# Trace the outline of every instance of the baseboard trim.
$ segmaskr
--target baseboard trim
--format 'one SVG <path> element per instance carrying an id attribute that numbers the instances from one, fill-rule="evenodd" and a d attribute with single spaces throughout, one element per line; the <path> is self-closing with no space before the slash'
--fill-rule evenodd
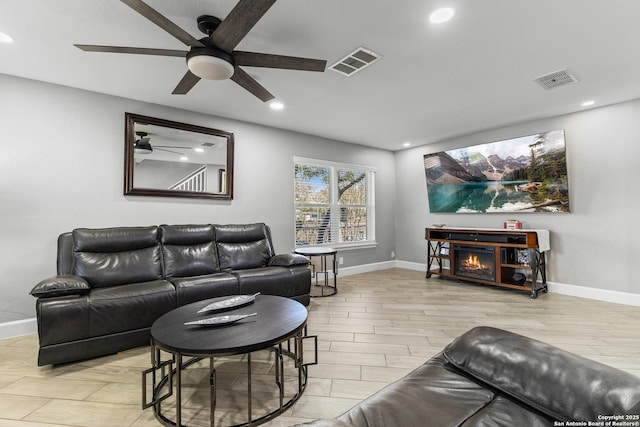
<path id="1" fill-rule="evenodd" d="M 608 302 L 640 307 L 640 294 L 636 294 L 624 292 L 600 289 L 560 283 L 548 282 L 548 288 L 549 292 Z M 383 270 L 393 268 L 401 268 L 418 271 L 426 271 L 426 264 L 396 260 L 382 262 L 341 268 L 339 270 L 339 276 L 346 276 Z M 31 318 L 22 320 L 0 323 L 0 339 L 3 339 L 37 333 L 37 323 L 36 318 Z"/>
<path id="2" fill-rule="evenodd" d="M 37 323 L 36 318 L 31 318 L 22 320 L 0 323 L 0 339 L 10 338 L 37 333 Z"/>
<path id="3" fill-rule="evenodd" d="M 553 282 L 548 282 L 548 288 L 549 292 L 590 299 L 606 302 L 609 302 L 640 307 L 640 294 L 594 288 Z M 348 272 L 351 274 L 363 273 L 388 268 L 401 268 L 418 271 L 426 272 L 427 264 L 397 260 L 387 261 L 387 262 L 364 265 L 353 267 L 354 273 Z M 351 270 L 351 268 L 346 268 L 343 270 Z"/>
<path id="4" fill-rule="evenodd" d="M 640 294 L 636 294 L 618 291 L 600 289 L 560 283 L 547 282 L 549 292 L 580 297 L 590 299 L 640 307 Z"/>
<path id="5" fill-rule="evenodd" d="M 400 268 L 408 269 L 411 270 L 422 271 L 426 273 L 427 265 L 425 264 L 413 262 L 403 261 L 398 260 L 396 263 L 395 267 Z"/>
<path id="6" fill-rule="evenodd" d="M 346 276 L 388 269 L 396 267 L 396 261 L 391 260 L 391 261 L 360 265 L 356 266 L 339 268 L 338 270 L 339 276 Z"/>

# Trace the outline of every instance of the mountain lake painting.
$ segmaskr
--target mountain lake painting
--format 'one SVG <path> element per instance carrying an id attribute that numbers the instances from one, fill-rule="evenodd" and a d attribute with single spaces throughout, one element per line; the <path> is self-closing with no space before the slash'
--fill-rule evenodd
<path id="1" fill-rule="evenodd" d="M 518 212 L 569 212 L 569 199 L 564 130 L 556 130 L 527 136 L 425 155 L 424 161 L 430 213 L 495 213 Z"/>

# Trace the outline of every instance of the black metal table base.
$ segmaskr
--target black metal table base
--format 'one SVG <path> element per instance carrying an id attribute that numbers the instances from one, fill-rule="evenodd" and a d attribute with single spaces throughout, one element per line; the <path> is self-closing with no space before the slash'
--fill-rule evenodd
<path id="1" fill-rule="evenodd" d="M 142 372 L 142 409 L 153 407 L 154 415 L 159 422 L 166 426 L 186 427 L 182 422 L 182 371 L 192 364 L 204 359 L 209 358 L 210 426 L 215 426 L 215 417 L 217 394 L 217 387 L 216 370 L 213 357 L 197 355 L 186 355 L 188 359 L 184 362 L 185 355 L 159 348 L 152 341 L 151 346 L 151 359 L 152 367 Z M 317 364 L 318 356 L 317 336 L 306 335 L 306 325 L 304 331 L 286 338 L 275 346 L 267 349 L 275 353 L 275 384 L 278 389 L 279 407 L 273 411 L 254 419 L 252 412 L 252 380 L 251 353 L 246 353 L 247 361 L 247 378 L 248 382 L 247 391 L 247 422 L 236 424 L 230 427 L 256 426 L 267 422 L 286 411 L 299 399 L 306 387 L 308 375 L 307 370 L 308 366 Z M 285 356 L 293 360 L 294 366 L 297 371 L 297 390 L 289 400 L 285 401 Z M 163 411 L 161 403 L 174 394 L 174 387 L 176 396 L 175 413 L 175 419 L 170 419 Z M 303 360 L 304 342 L 309 339 L 313 340 L 315 361 L 307 363 Z M 148 376 L 151 376 L 152 400 L 148 399 L 147 392 Z M 161 360 L 161 350 L 171 354 L 173 358 L 163 361 Z M 286 348 L 282 347 L 286 341 Z M 293 340 L 293 349 L 290 347 Z"/>

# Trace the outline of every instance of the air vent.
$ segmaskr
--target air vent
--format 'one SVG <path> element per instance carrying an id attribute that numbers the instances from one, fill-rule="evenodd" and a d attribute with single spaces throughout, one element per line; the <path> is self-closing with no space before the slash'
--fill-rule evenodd
<path id="1" fill-rule="evenodd" d="M 546 89 L 551 89 L 568 84 L 578 82 L 578 79 L 567 69 L 548 74 L 534 79 L 534 81 Z"/>
<path id="2" fill-rule="evenodd" d="M 360 47 L 331 66 L 330 69 L 346 76 L 350 76 L 362 70 L 370 65 L 380 59 L 380 55 L 364 48 Z"/>
<path id="3" fill-rule="evenodd" d="M 216 145 L 215 143 L 207 142 L 203 143 L 202 142 L 201 146 L 208 147 L 212 147 Z"/>

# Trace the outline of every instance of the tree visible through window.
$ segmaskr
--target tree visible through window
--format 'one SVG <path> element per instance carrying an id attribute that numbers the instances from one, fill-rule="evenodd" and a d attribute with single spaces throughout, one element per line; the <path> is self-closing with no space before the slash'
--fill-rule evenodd
<path id="1" fill-rule="evenodd" d="M 302 159 L 295 159 L 295 207 L 296 229 L 296 246 L 331 244 L 358 244 L 375 241 L 374 168 Z"/>

